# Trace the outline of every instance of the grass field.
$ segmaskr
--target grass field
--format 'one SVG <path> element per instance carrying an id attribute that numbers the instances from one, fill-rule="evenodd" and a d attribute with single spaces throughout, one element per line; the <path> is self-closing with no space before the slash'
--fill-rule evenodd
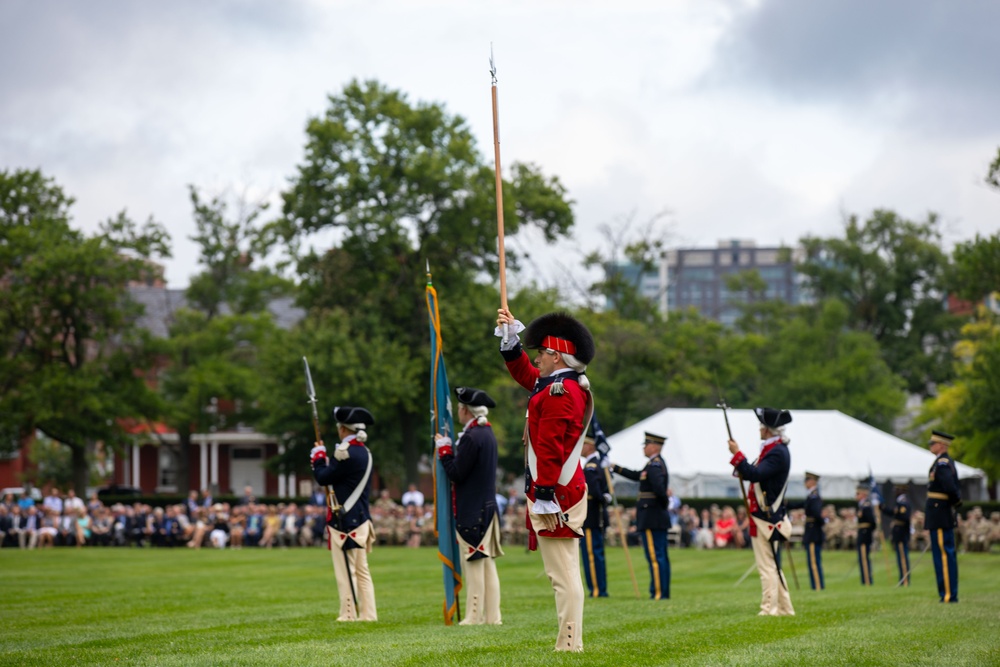
<path id="1" fill-rule="evenodd" d="M 503 627 L 444 627 L 441 618 L 441 575 L 435 549 L 378 548 L 369 556 L 378 600 L 379 623 L 337 623 L 332 566 L 325 549 L 215 551 L 211 550 L 63 549 L 27 552 L 9 549 L 0 550 L 0 664 L 9 665 L 484 665 L 1000 665 L 1000 556 L 977 553 L 959 556 L 961 604 L 938 604 L 930 554 L 919 563 L 910 589 L 892 588 L 880 554 L 875 554 L 875 588 L 864 590 L 858 585 L 852 552 L 826 552 L 827 591 L 791 590 L 796 617 L 758 618 L 759 586 L 755 573 L 738 587 L 733 585 L 753 560 L 750 552 L 671 550 L 673 599 L 659 602 L 635 599 L 620 548 L 609 553 L 609 599 L 587 599 L 584 620 L 585 654 L 553 654 L 556 631 L 553 597 L 538 556 L 512 546 L 498 564 L 503 594 Z M 639 551 L 632 551 L 642 589 L 649 583 Z M 799 577 L 804 577 L 802 551 L 796 552 Z"/>

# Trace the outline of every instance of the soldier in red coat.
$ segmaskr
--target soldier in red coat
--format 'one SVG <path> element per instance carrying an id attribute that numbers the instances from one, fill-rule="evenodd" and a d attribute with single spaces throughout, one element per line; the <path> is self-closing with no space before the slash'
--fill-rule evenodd
<path id="1" fill-rule="evenodd" d="M 525 443 L 526 463 L 527 524 L 530 548 L 541 550 L 544 567 L 554 590 L 559 626 L 556 651 L 582 651 L 582 622 L 584 593 L 577 550 L 587 512 L 587 485 L 579 460 L 587 425 L 593 413 L 593 401 L 585 371 L 595 352 L 593 337 L 582 323 L 564 313 L 551 313 L 535 320 L 525 329 L 508 310 L 500 309 L 497 321 L 497 336 L 506 324 L 510 335 L 501 344 L 501 352 L 511 376 L 530 392 Z M 516 334 L 524 330 L 524 347 L 539 350 L 533 365 Z"/>

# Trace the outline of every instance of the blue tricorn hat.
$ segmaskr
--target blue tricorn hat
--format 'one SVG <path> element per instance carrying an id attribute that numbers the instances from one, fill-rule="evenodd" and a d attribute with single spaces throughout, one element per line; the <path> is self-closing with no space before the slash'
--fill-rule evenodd
<path id="1" fill-rule="evenodd" d="M 370 425 L 374 424 L 374 419 L 371 413 L 367 409 L 360 407 L 343 406 L 341 407 L 335 407 L 332 412 L 333 419 L 338 423 L 343 424 L 359 424 Z"/>
<path id="2" fill-rule="evenodd" d="M 774 408 L 764 407 L 754 408 L 754 412 L 761 424 L 773 429 L 786 425 L 792 421 L 791 413 L 787 410 L 779 410 Z"/>
<path id="3" fill-rule="evenodd" d="M 483 390 L 469 387 L 456 387 L 455 392 L 459 402 L 468 406 L 492 408 L 496 405 L 494 400 Z"/>

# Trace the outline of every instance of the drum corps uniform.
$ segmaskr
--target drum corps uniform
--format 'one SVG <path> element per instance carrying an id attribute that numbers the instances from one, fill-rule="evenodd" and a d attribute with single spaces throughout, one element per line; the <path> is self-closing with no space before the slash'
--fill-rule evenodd
<path id="1" fill-rule="evenodd" d="M 500 350 L 511 376 L 523 387 L 532 393 L 528 401 L 526 437 L 526 469 L 527 525 L 529 532 L 529 548 L 541 550 L 544 568 L 554 590 L 559 628 L 555 650 L 582 651 L 582 625 L 584 593 L 576 542 L 583 534 L 583 524 L 587 514 L 587 486 L 579 459 L 586 427 L 594 410 L 587 376 L 572 369 L 558 369 L 544 378 L 517 341 L 512 348 Z M 594 343 L 589 331 L 572 317 L 561 313 L 551 313 L 534 320 L 524 331 L 525 347 L 549 350 L 571 355 L 582 364 L 588 364 L 594 355 Z M 551 530 L 543 529 L 539 513 L 557 517 L 557 526 Z"/>
<path id="2" fill-rule="evenodd" d="M 367 437 L 364 427 L 373 423 L 372 415 L 365 408 L 349 407 L 334 408 L 333 417 L 337 422 L 355 431 L 337 445 L 332 457 L 328 457 L 324 446 L 314 447 L 311 461 L 316 482 L 330 487 L 340 508 L 327 511 L 328 537 L 340 600 L 340 612 L 337 621 L 376 621 L 377 617 L 374 588 L 367 560 L 375 539 L 374 529 L 369 513 L 369 483 L 372 467 L 372 457 L 364 442 Z"/>
<path id="3" fill-rule="evenodd" d="M 502 556 L 500 523 L 496 500 L 497 442 L 489 422 L 483 417 L 473 417 L 458 436 L 454 448 L 446 441 L 439 449 L 440 459 L 448 477 L 454 484 L 457 536 L 464 562 L 466 600 L 464 625 L 485 624 L 502 625 L 500 609 L 500 586 L 494 558 Z M 496 404 L 483 390 L 460 387 L 455 390 L 459 402 L 468 406 L 490 408 Z"/>

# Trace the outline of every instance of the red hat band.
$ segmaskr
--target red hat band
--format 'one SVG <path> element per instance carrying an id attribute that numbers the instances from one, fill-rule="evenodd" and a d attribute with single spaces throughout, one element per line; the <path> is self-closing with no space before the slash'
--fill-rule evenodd
<path id="1" fill-rule="evenodd" d="M 558 352 L 573 355 L 576 353 L 576 347 L 571 341 L 553 336 L 545 336 L 541 342 L 542 347 L 554 350 Z"/>

